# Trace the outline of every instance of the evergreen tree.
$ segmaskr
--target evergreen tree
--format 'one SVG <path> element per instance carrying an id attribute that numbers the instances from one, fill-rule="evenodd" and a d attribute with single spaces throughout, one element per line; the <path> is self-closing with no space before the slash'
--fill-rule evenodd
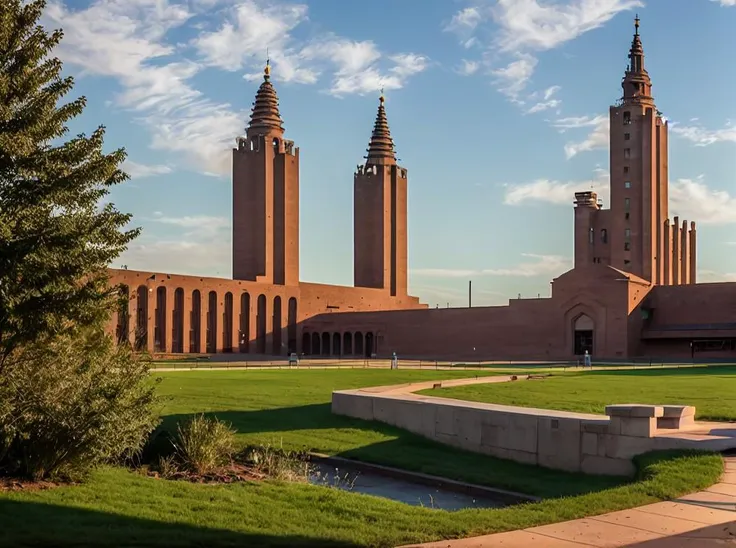
<path id="1" fill-rule="evenodd" d="M 106 268 L 138 234 L 139 230 L 125 230 L 131 215 L 121 213 L 110 203 L 101 205 L 110 188 L 128 178 L 119 168 L 126 155 L 122 148 L 106 155 L 103 151 L 104 126 L 100 126 L 89 136 L 81 135 L 65 140 L 68 122 L 83 111 L 87 100 L 83 97 L 64 103 L 60 102 L 73 89 L 73 78 L 62 76 L 62 62 L 51 54 L 62 38 L 62 31 L 47 32 L 39 23 L 46 0 L 34 0 L 25 4 L 20 0 L 0 0 L 0 381 L 11 356 L 25 345 L 36 344 L 75 327 L 100 326 L 109 313 L 116 291 L 109 287 Z"/>

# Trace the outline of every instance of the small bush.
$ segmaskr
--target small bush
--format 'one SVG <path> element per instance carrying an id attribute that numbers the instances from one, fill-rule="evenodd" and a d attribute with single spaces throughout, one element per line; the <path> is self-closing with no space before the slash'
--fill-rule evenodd
<path id="1" fill-rule="evenodd" d="M 128 348 L 117 346 L 101 327 L 70 331 L 41 344 L 28 346 L 16 353 L 6 365 L 0 380 L 0 472 L 39 480 L 49 478 L 80 479 L 96 464 L 129 458 L 141 449 L 147 437 L 157 424 L 155 386 L 150 382 L 148 361 L 135 356 Z"/>
<path id="2" fill-rule="evenodd" d="M 182 425 L 177 425 L 177 435 L 174 441 L 176 460 L 185 468 L 192 472 L 199 474 L 206 474 L 228 463 L 231 459 L 235 449 L 235 432 L 225 423 L 216 419 L 210 419 L 201 414 L 192 418 Z"/>
<path id="3" fill-rule="evenodd" d="M 282 448 L 269 445 L 260 445 L 258 446 L 249 446 L 242 451 L 237 460 L 241 461 L 248 465 L 265 476 L 274 479 L 285 481 L 308 481 L 312 468 L 308 462 L 306 453 L 294 451 L 287 451 Z"/>

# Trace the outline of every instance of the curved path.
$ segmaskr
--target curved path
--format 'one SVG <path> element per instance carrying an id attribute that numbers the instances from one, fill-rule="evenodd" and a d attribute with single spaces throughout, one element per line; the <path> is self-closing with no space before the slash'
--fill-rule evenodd
<path id="1" fill-rule="evenodd" d="M 442 541 L 412 546 L 426 548 L 580 548 L 588 547 L 605 548 L 631 547 L 636 548 L 719 548 L 726 546 L 736 546 L 736 457 L 725 457 L 725 473 L 720 482 L 703 491 L 682 497 L 673 501 L 656 503 L 637 508 L 576 520 L 521 530 L 451 541 Z"/>
<path id="2" fill-rule="evenodd" d="M 736 457 L 725 457 L 725 473 L 720 482 L 700 492 L 684 496 L 673 501 L 656 503 L 637 508 L 575 520 L 520 530 L 457 540 L 447 540 L 423 544 L 410 545 L 403 548 L 581 548 L 585 547 L 604 548 L 720 548 L 724 546 L 736 546 Z M 408 394 L 440 384 L 444 387 L 486 383 L 507 382 L 513 379 L 510 375 L 470 379 L 455 379 L 447 381 L 432 381 L 361 389 L 365 392 L 378 392 L 391 395 Z"/>

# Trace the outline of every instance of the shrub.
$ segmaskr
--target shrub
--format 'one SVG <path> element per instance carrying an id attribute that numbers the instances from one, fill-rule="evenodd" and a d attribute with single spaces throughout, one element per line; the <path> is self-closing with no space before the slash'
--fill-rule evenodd
<path id="1" fill-rule="evenodd" d="M 242 451 L 240 460 L 253 467 L 253 469 L 270 478 L 286 481 L 308 481 L 312 468 L 308 461 L 308 456 L 306 452 L 289 451 L 282 448 L 269 445 L 248 446 Z"/>
<path id="2" fill-rule="evenodd" d="M 157 400 L 148 372 L 149 361 L 134 355 L 127 347 L 118 347 L 100 327 L 69 331 L 40 345 L 29 345 L 16 354 L 0 379 L 0 466 L 6 473 L 39 479 L 54 477 L 80 479 L 95 464 L 127 458 L 139 451 L 158 421 L 154 412 Z"/>
<path id="3" fill-rule="evenodd" d="M 235 449 L 235 432 L 225 423 L 214 418 L 210 419 L 201 414 L 193 417 L 183 424 L 177 425 L 177 435 L 174 441 L 175 453 L 177 459 L 181 465 L 190 471 L 199 474 L 206 474 L 221 466 L 227 464 L 231 459 Z"/>

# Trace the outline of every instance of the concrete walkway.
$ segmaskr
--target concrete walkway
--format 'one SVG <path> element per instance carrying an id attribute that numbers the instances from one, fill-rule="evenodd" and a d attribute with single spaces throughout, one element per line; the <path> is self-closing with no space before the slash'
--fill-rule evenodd
<path id="1" fill-rule="evenodd" d="M 736 457 L 725 457 L 725 473 L 720 482 L 700 492 L 682 497 L 673 501 L 657 503 L 637 508 L 571 521 L 509 532 L 452 541 L 443 541 L 411 546 L 426 548 L 580 548 L 586 547 L 607 548 L 631 547 L 640 548 L 713 548 L 727 546 L 736 546 Z"/>

